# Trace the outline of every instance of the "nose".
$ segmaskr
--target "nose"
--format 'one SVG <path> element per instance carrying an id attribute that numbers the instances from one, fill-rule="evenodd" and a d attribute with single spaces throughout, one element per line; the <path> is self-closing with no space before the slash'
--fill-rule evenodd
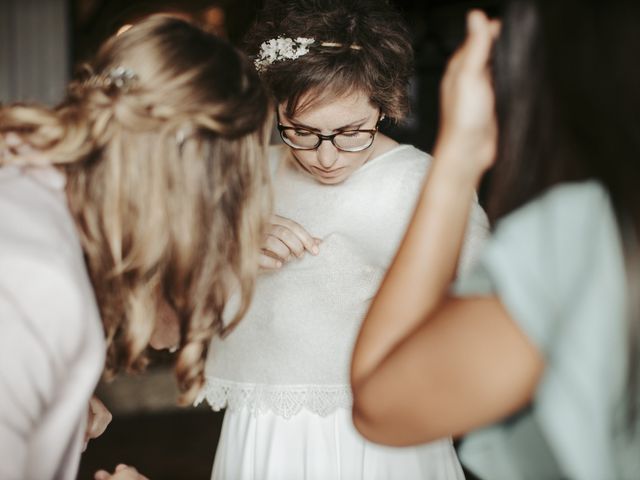
<path id="1" fill-rule="evenodd" d="M 334 165 L 338 159 L 339 152 L 337 148 L 329 141 L 323 141 L 317 149 L 317 157 L 318 161 L 323 168 L 328 169 Z"/>

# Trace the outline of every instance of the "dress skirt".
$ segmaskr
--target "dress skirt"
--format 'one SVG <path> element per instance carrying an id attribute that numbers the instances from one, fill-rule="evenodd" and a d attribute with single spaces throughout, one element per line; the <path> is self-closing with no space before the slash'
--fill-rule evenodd
<path id="1" fill-rule="evenodd" d="M 464 476 L 450 438 L 419 446 L 402 448 L 377 445 L 366 440 L 358 433 L 353 425 L 350 410 L 340 408 L 325 417 L 303 410 L 288 419 L 270 412 L 252 413 L 247 409 L 228 410 L 225 414 L 212 474 L 212 480 L 409 480 L 417 479 L 450 480 L 463 480 Z"/>

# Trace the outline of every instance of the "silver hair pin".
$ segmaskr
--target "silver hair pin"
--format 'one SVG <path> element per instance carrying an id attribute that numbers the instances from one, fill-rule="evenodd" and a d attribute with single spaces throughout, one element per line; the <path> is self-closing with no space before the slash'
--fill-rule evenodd
<path id="1" fill-rule="evenodd" d="M 105 73 L 100 74 L 92 73 L 90 69 L 88 70 L 91 74 L 83 83 L 101 88 L 114 88 L 120 90 L 127 91 L 138 79 L 138 75 L 131 69 L 123 66 L 119 66 L 109 70 Z"/>
<path id="2" fill-rule="evenodd" d="M 339 48 L 343 47 L 343 43 L 333 42 L 323 42 L 319 44 L 321 45 L 319 46 L 326 47 L 335 48 Z M 362 50 L 361 46 L 355 44 L 351 44 L 350 46 L 349 44 L 349 48 L 355 50 Z"/>
<path id="3" fill-rule="evenodd" d="M 182 147 L 186 139 L 186 136 L 184 130 L 180 129 L 182 130 L 178 130 L 176 134 L 176 141 L 178 145 L 178 147 Z"/>
<path id="4" fill-rule="evenodd" d="M 179 128 L 175 134 L 175 138 L 178 148 L 181 150 L 187 140 L 193 135 L 194 131 L 193 127 L 187 125 Z"/>
<path id="5" fill-rule="evenodd" d="M 138 79 L 137 75 L 132 69 L 122 66 L 118 66 L 108 71 L 105 77 L 106 82 L 108 86 L 113 86 L 119 89 L 126 90 L 130 88 Z"/>

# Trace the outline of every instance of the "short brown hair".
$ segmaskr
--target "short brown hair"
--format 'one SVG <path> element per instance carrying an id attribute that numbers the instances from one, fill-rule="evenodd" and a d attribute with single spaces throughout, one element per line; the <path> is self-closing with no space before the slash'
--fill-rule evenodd
<path id="1" fill-rule="evenodd" d="M 413 64 L 413 53 L 409 35 L 402 17 L 386 0 L 363 0 L 267 1 L 246 41 L 247 52 L 255 58 L 259 54 L 261 43 L 280 37 L 295 39 L 299 37 L 312 38 L 316 41 L 309 47 L 309 53 L 292 60 L 277 61 L 261 68 L 261 76 L 278 104 L 284 103 L 287 115 L 292 117 L 295 112 L 308 106 L 310 101 L 301 106 L 301 98 L 311 92 L 314 102 L 322 99 L 327 95 L 339 96 L 355 91 L 365 92 L 373 104 L 379 107 L 385 115 L 399 121 L 409 112 L 407 87 Z M 331 43 L 339 46 L 322 46 L 322 43 Z"/>

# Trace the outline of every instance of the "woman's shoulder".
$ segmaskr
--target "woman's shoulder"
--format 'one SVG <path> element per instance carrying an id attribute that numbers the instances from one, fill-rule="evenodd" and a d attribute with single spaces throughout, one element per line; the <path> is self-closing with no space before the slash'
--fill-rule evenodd
<path id="1" fill-rule="evenodd" d="M 527 478 L 615 478 L 611 433 L 615 428 L 613 414 L 624 391 L 626 351 L 626 274 L 617 223 L 606 188 L 594 181 L 559 184 L 549 189 L 499 222 L 477 269 L 456 285 L 457 292 L 467 296 L 495 294 L 521 330 L 545 357 L 545 373 L 537 388 L 531 408 L 504 422 L 472 434 L 462 448 L 462 460 L 480 475 L 489 478 L 525 478 L 511 473 L 518 470 L 528 472 Z M 576 408 L 574 398 L 581 398 L 582 408 Z M 556 465 L 549 446 L 558 456 Z"/>
<path id="2" fill-rule="evenodd" d="M 412 164 L 424 166 L 428 166 L 433 159 L 429 154 L 410 144 L 398 143 L 394 141 L 381 150 L 382 151 L 371 160 L 374 162 L 378 162 L 382 163 L 386 161 L 392 161 L 397 164 L 403 162 L 409 165 Z"/>
<path id="3" fill-rule="evenodd" d="M 421 184 L 432 162 L 432 157 L 426 153 L 409 144 L 395 144 L 394 146 L 369 160 L 360 170 L 366 175 L 374 175 L 378 178 L 382 177 L 389 183 L 404 185 L 408 188 L 412 186 L 418 188 Z"/>
<path id="4" fill-rule="evenodd" d="M 559 211 L 570 210 L 575 211 L 576 209 L 583 210 L 589 210 L 595 206 L 600 205 L 610 206 L 609 195 L 605 188 L 600 182 L 593 180 L 585 180 L 587 181 L 563 183 L 552 187 L 545 192 L 541 197 L 542 204 Z"/>
<path id="5" fill-rule="evenodd" d="M 543 214 L 556 221 L 561 221 L 568 217 L 575 218 L 586 216 L 593 216 L 594 212 L 611 213 L 609 196 L 606 190 L 599 182 L 592 180 L 587 181 L 562 183 L 549 188 L 537 197 L 505 217 L 505 221 L 516 221 L 520 219 Z"/>
<path id="6" fill-rule="evenodd" d="M 612 233 L 615 233 L 615 218 L 608 193 L 602 185 L 595 181 L 584 181 L 580 182 L 563 183 L 552 187 L 497 221 L 494 238 L 501 239 L 508 239 L 513 237 L 526 238 L 530 241 L 540 236 L 545 237 L 547 244 L 550 239 L 567 242 L 573 242 L 592 229 L 595 225 L 613 227 Z"/>
<path id="7" fill-rule="evenodd" d="M 459 294 L 496 293 L 542 351 L 554 344 L 558 312 L 563 311 L 562 322 L 570 318 L 569 312 L 576 313 L 583 327 L 587 318 L 594 316 L 596 306 L 589 312 L 582 312 L 578 307 L 593 301 L 599 308 L 604 305 L 623 305 L 619 292 L 624 292 L 624 260 L 617 223 L 607 192 L 599 183 L 588 181 L 557 185 L 500 220 L 485 248 L 478 265 L 470 275 L 458 282 L 456 289 Z M 609 306 L 609 315 L 614 315 Z"/>

